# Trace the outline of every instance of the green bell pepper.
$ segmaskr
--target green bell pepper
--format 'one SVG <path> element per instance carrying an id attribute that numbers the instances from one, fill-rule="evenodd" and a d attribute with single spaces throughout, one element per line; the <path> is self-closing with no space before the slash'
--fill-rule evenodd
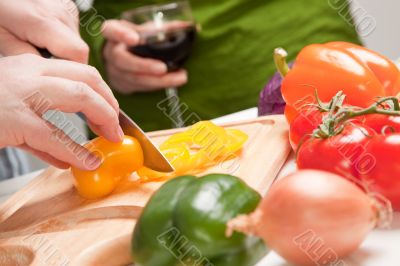
<path id="1" fill-rule="evenodd" d="M 235 233 L 229 238 L 225 237 L 226 222 L 240 214 L 250 213 L 255 209 L 261 198 L 259 194 L 238 178 L 230 175 L 222 174 L 212 174 L 198 178 L 191 176 L 181 176 L 166 182 L 152 197 L 146 206 L 134 229 L 132 240 L 132 254 L 136 265 L 143 266 L 236 266 L 252 266 L 268 252 L 261 239 L 244 235 L 240 233 Z"/>

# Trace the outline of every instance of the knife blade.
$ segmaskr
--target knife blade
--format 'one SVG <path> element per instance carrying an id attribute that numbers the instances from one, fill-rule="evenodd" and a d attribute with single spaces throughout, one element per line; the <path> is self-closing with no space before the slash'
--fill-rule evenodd
<path id="1" fill-rule="evenodd" d="M 120 111 L 119 118 L 119 122 L 121 127 L 125 134 L 136 138 L 140 143 L 143 150 L 144 156 L 144 165 L 150 169 L 162 172 L 171 172 L 175 170 L 170 163 L 150 139 L 136 123 L 128 116 L 121 110 Z"/>

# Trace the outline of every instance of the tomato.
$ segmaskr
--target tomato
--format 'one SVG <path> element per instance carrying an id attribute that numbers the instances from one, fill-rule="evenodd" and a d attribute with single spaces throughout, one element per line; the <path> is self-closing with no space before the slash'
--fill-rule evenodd
<path id="1" fill-rule="evenodd" d="M 398 116 L 390 116 L 382 114 L 370 114 L 363 117 L 363 123 L 367 125 L 376 131 L 377 133 L 382 134 L 389 134 L 395 132 L 400 132 L 400 117 Z"/>
<path id="2" fill-rule="evenodd" d="M 289 138 L 290 143 L 294 151 L 296 151 L 298 146 L 301 141 L 304 141 L 307 135 L 311 136 L 313 132 L 321 123 L 325 113 L 322 112 L 317 109 L 313 109 L 306 112 L 299 113 L 299 114 L 293 121 L 290 125 Z"/>
<path id="3" fill-rule="evenodd" d="M 349 178 L 371 193 L 376 193 L 390 201 L 395 210 L 400 210 L 400 166 L 397 165 L 400 152 L 400 132 L 400 121 L 399 100 L 393 97 L 382 98 L 370 107 L 364 109 L 357 107 L 343 106 L 343 101 L 336 97 L 327 105 L 332 111 L 328 113 L 315 115 L 316 121 L 321 120 L 321 125 L 311 119 L 313 113 L 299 115 L 293 122 L 290 129 L 290 138 L 293 146 L 298 145 L 299 139 L 313 131 L 313 137 L 307 138 L 297 149 L 297 164 L 299 169 L 317 169 L 330 171 Z M 331 116 L 324 117 L 331 112 Z"/>
<path id="4" fill-rule="evenodd" d="M 359 162 L 362 161 L 365 156 L 368 156 L 365 150 L 369 140 L 376 134 L 373 130 L 365 126 L 359 125 L 355 126 L 348 124 L 341 134 L 325 139 L 311 138 L 305 141 L 299 148 L 296 159 L 298 168 L 301 169 L 318 169 L 336 173 L 340 175 L 345 175 L 358 176 L 355 170 Z"/>
<path id="5" fill-rule="evenodd" d="M 304 139 L 306 135 L 311 135 L 316 128 L 322 123 L 322 119 L 327 116 L 327 112 L 322 112 L 316 109 L 311 110 L 299 113 L 290 125 L 289 138 L 290 143 L 294 151 L 296 151 L 299 144 Z M 367 126 L 372 129 L 377 133 L 386 135 L 398 132 L 400 134 L 400 116 L 393 116 L 381 114 L 369 114 L 363 116 L 357 117 L 349 120 L 348 122 L 355 124 L 361 124 Z"/>
<path id="6" fill-rule="evenodd" d="M 85 198 L 90 199 L 96 199 L 107 195 L 111 193 L 121 179 L 128 176 L 143 166 L 143 151 L 138 141 L 134 138 L 129 136 L 125 136 L 122 142 L 118 143 L 111 142 L 102 137 L 99 137 L 91 141 L 85 145 L 91 152 L 102 158 L 102 163 L 99 168 L 93 171 L 85 171 L 74 167 L 70 168 L 75 179 L 75 185 L 80 195 Z"/>
<path id="7" fill-rule="evenodd" d="M 338 135 L 323 139 L 310 138 L 303 143 L 299 148 L 296 160 L 299 169 L 319 169 L 339 174 L 355 182 L 370 192 L 375 193 L 390 201 L 395 211 L 400 211 L 400 167 L 398 163 L 398 156 L 400 153 L 400 133 L 392 133 L 388 135 L 379 135 L 372 129 L 365 125 L 348 125 L 343 132 Z"/>
<path id="8" fill-rule="evenodd" d="M 399 162 L 400 146 L 400 135 L 398 133 L 385 136 L 377 136 L 371 139 L 366 148 L 367 157 L 366 157 L 356 165 L 356 169 L 359 179 L 369 186 L 370 190 L 383 196 L 391 202 L 394 209 L 398 211 L 400 210 L 400 166 Z"/>

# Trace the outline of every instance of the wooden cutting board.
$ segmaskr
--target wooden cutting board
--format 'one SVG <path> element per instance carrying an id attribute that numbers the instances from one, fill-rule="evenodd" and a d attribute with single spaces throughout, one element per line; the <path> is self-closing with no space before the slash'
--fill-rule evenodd
<path id="1" fill-rule="evenodd" d="M 49 168 L 37 177 L 24 188 L 15 194 L 0 207 L 0 265 L 108 265 L 125 265 L 130 262 L 129 251 L 130 237 L 137 218 L 149 198 L 163 183 L 159 182 L 140 184 L 135 180 L 135 174 L 129 179 L 123 180 L 114 192 L 109 196 L 100 200 L 85 200 L 78 195 L 73 185 L 73 179 L 69 171 Z M 214 166 L 200 174 L 213 173 L 228 173 L 241 177 L 249 185 L 261 193 L 265 193 L 275 178 L 291 150 L 288 141 L 288 127 L 284 117 L 280 115 L 276 115 L 222 125 L 228 128 L 237 128 L 248 134 L 249 138 L 239 157 Z M 178 129 L 148 133 L 155 143 L 160 144 L 172 134 L 181 131 Z"/>

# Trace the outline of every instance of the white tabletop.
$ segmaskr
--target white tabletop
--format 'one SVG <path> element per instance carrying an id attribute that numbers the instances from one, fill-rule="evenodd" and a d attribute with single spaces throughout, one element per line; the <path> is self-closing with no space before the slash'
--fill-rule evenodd
<path id="1" fill-rule="evenodd" d="M 396 266 L 400 265 L 400 253 L 399 249 L 400 245 L 400 213 L 396 213 L 395 216 L 394 222 L 391 230 L 375 230 L 369 234 L 369 235 L 362 245 L 360 249 L 344 260 L 344 264 L 340 266 Z M 24 176 L 14 178 L 0 183 L 0 202 L 3 201 L 15 192 L 21 188 L 34 177 L 38 175 L 38 171 Z M 215 119 L 215 122 L 220 123 L 243 120 L 257 117 L 257 108 L 252 108 L 240 112 Z M 256 266 L 290 266 L 285 261 L 274 252 L 270 252 L 263 260 L 259 262 Z M 286 162 L 279 175 L 284 176 L 296 170 L 294 159 L 292 154 Z"/>

